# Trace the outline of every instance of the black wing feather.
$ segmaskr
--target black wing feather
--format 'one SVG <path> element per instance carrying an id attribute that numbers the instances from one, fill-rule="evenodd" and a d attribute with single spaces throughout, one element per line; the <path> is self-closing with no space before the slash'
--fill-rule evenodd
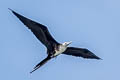
<path id="1" fill-rule="evenodd" d="M 78 57 L 80 57 L 92 59 L 100 59 L 100 58 L 87 49 L 82 48 L 68 47 L 66 51 L 64 52 L 63 53 L 63 54 L 70 55 Z"/>
<path id="2" fill-rule="evenodd" d="M 54 44 L 59 44 L 51 35 L 48 30 L 47 27 L 41 24 L 31 20 L 21 15 L 10 9 L 13 13 L 15 15 L 21 20 L 19 21 L 22 21 L 24 25 L 26 25 L 34 34 L 49 50 L 52 46 L 53 47 Z"/>

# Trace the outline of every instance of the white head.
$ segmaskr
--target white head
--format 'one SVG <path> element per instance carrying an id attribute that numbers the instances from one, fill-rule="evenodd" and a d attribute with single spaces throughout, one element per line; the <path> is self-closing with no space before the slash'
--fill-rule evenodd
<path id="1" fill-rule="evenodd" d="M 68 42 L 63 42 L 65 43 L 61 44 L 67 47 L 70 43 L 71 45 L 72 41 Z"/>

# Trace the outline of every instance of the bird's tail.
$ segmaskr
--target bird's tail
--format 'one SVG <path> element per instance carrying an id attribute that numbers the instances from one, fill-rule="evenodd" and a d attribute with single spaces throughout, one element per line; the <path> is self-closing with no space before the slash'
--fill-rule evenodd
<path id="1" fill-rule="evenodd" d="M 43 65 L 52 58 L 49 56 L 43 60 L 34 67 L 34 69 L 29 73 L 31 73 L 35 71 Z"/>

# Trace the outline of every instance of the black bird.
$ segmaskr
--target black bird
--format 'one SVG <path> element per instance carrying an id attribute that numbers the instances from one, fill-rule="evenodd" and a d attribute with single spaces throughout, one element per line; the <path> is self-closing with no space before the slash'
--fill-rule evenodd
<path id="1" fill-rule="evenodd" d="M 10 9 L 8 10 L 11 10 L 13 14 L 19 18 L 19 20 L 31 30 L 37 38 L 37 39 L 41 41 L 41 43 L 45 45 L 47 49 L 47 52 L 48 56 L 34 67 L 34 69 L 29 73 L 31 73 L 38 69 L 39 68 L 48 61 L 53 58 L 61 54 L 71 55 L 73 56 L 86 58 L 91 59 L 100 59 L 100 58 L 87 49 L 83 48 L 69 47 L 67 46 L 72 43 L 71 42 L 70 40 L 70 42 L 66 42 L 62 43 L 63 44 L 57 42 L 51 35 L 48 30 L 47 27 L 41 24 L 27 18 L 21 15 Z"/>

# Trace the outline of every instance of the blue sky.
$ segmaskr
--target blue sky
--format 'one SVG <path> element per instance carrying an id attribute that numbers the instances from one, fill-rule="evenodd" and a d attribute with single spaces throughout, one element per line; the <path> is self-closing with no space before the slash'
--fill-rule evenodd
<path id="1" fill-rule="evenodd" d="M 0 53 L 0 80 L 49 80 L 47 79 L 54 80 L 108 80 L 119 80 L 120 69 L 120 62 L 119 64 L 120 58 L 120 35 L 119 37 L 120 31 L 120 9 L 119 0 L 18 0 L 0 0 L 0 12 L 1 10 L 0 20 L 1 24 L 0 25 Z M 69 46 L 73 46 L 87 48 L 103 59 L 103 60 L 89 60 L 81 58 L 77 58 L 72 56 L 62 55 L 59 56 L 55 59 L 53 59 L 32 74 L 28 74 L 33 68 L 33 67 L 47 56 L 46 52 L 46 48 L 42 45 L 32 33 L 32 32 L 25 27 L 7 8 L 10 8 L 23 15 L 42 24 L 46 25 L 51 33 L 57 41 L 61 42 L 70 41 L 74 42 Z"/>

